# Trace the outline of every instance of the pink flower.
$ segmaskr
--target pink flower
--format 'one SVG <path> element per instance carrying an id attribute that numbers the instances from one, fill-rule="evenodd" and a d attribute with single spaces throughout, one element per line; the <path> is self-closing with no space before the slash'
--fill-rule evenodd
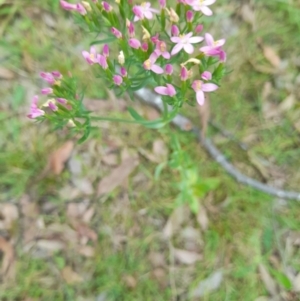
<path id="1" fill-rule="evenodd" d="M 55 83 L 55 79 L 52 73 L 45 72 L 41 72 L 40 74 L 41 78 L 42 78 L 51 85 L 54 85 Z"/>
<path id="2" fill-rule="evenodd" d="M 112 27 L 111 30 L 112 34 L 113 34 L 118 38 L 120 38 L 118 39 L 122 38 L 122 34 L 119 30 L 114 27 Z"/>
<path id="3" fill-rule="evenodd" d="M 165 72 L 167 75 L 171 75 L 173 72 L 173 66 L 171 64 L 167 64 L 165 67 Z"/>
<path id="4" fill-rule="evenodd" d="M 153 17 L 153 13 L 159 13 L 159 11 L 155 9 L 151 8 L 151 3 L 149 2 L 145 2 L 138 6 L 136 4 L 133 8 L 133 11 L 135 15 L 134 19 L 134 23 L 135 22 L 142 19 L 146 18 L 147 19 L 152 19 Z"/>
<path id="5" fill-rule="evenodd" d="M 109 47 L 106 43 L 103 47 L 103 55 L 106 57 L 110 56 L 109 55 Z"/>
<path id="6" fill-rule="evenodd" d="M 156 35 L 151 37 L 151 41 L 156 44 L 159 40 L 159 34 L 157 33 Z"/>
<path id="7" fill-rule="evenodd" d="M 54 100 L 52 100 L 48 102 L 48 107 L 53 111 L 57 111 L 58 109 L 57 105 L 56 105 Z"/>
<path id="8" fill-rule="evenodd" d="M 166 43 L 163 41 L 159 41 L 156 43 L 156 47 L 155 52 L 159 58 L 159 56 L 163 56 L 166 59 L 170 59 L 170 54 L 167 50 L 166 52 L 167 47 Z"/>
<path id="9" fill-rule="evenodd" d="M 217 0 L 186 0 L 187 4 L 191 5 L 194 10 L 197 11 L 201 11 L 204 15 L 211 16 L 213 13 L 209 7 L 208 9 L 208 6 L 213 4 Z"/>
<path id="10" fill-rule="evenodd" d="M 183 49 L 189 54 L 193 53 L 194 49 L 194 48 L 192 45 L 192 43 L 197 43 L 203 41 L 203 37 L 192 37 L 193 33 L 191 32 L 185 35 L 181 35 L 177 37 L 171 37 L 171 41 L 176 44 L 172 50 L 171 55 L 174 55 L 181 51 Z"/>
<path id="11" fill-rule="evenodd" d="M 166 88 L 165 86 L 159 86 L 154 88 L 155 92 L 162 95 L 166 95 L 172 97 L 175 95 L 176 95 L 176 91 L 173 85 L 169 84 L 166 84 Z"/>
<path id="12" fill-rule="evenodd" d="M 141 42 L 138 40 L 134 38 L 130 38 L 128 42 L 129 46 L 135 49 L 137 49 L 141 47 Z"/>
<path id="13" fill-rule="evenodd" d="M 85 59 L 86 60 L 88 64 L 93 65 L 95 63 L 97 63 L 97 52 L 95 47 L 93 46 L 90 47 L 90 52 L 86 51 L 82 51 L 82 54 Z"/>
<path id="14" fill-rule="evenodd" d="M 205 97 L 204 92 L 210 92 L 214 91 L 218 89 L 218 86 L 212 83 L 204 83 L 200 80 L 195 80 L 192 85 L 193 90 L 196 92 L 196 98 L 199 105 L 203 105 L 205 100 Z"/>
<path id="15" fill-rule="evenodd" d="M 164 72 L 162 68 L 154 63 L 156 62 L 156 61 L 158 57 L 156 53 L 155 52 L 151 54 L 148 60 L 146 60 L 143 64 L 144 69 L 153 71 L 154 73 L 158 74 L 162 74 Z"/>
<path id="16" fill-rule="evenodd" d="M 207 80 L 207 81 L 212 79 L 212 75 L 211 72 L 207 71 L 205 71 L 201 74 L 201 78 L 205 80 Z"/>
<path id="17" fill-rule="evenodd" d="M 200 50 L 201 51 L 206 54 L 212 52 L 216 50 L 219 50 L 225 43 L 225 39 L 223 39 L 215 41 L 214 40 L 211 34 L 207 33 L 205 35 L 205 39 L 207 46 L 201 47 Z"/>
<path id="18" fill-rule="evenodd" d="M 27 116 L 28 118 L 33 119 L 44 115 L 45 113 L 44 111 L 38 108 L 37 104 L 38 100 L 38 96 L 36 95 L 35 95 L 32 100 L 32 102 L 30 108 L 30 112 Z"/>
<path id="19" fill-rule="evenodd" d="M 108 68 L 107 60 L 105 56 L 101 54 L 98 54 L 97 57 L 97 61 L 101 67 L 105 70 Z"/>
<path id="20" fill-rule="evenodd" d="M 121 76 L 119 75 L 114 75 L 113 78 L 114 83 L 119 86 L 122 84 L 123 80 Z"/>
<path id="21" fill-rule="evenodd" d="M 41 90 L 41 93 L 44 95 L 52 94 L 53 93 L 53 89 L 51 88 L 45 88 Z"/>
<path id="22" fill-rule="evenodd" d="M 110 4 L 104 1 L 102 3 L 103 9 L 107 12 L 113 11 L 111 10 L 113 9 L 112 6 Z"/>
<path id="23" fill-rule="evenodd" d="M 226 59 L 226 54 L 221 48 L 225 43 L 225 39 L 221 39 L 216 41 L 214 41 L 213 36 L 208 33 L 205 34 L 205 39 L 207 46 L 201 47 L 200 50 L 202 52 L 206 55 L 209 56 L 218 56 L 220 60 L 224 62 Z"/>
<path id="24" fill-rule="evenodd" d="M 66 1 L 60 0 L 60 4 L 63 9 L 70 11 L 75 10 L 77 9 L 76 4 L 71 4 Z"/>

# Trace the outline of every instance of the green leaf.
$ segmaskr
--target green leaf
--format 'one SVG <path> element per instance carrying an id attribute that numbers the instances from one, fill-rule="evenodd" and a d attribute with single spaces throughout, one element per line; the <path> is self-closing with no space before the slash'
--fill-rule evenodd
<path id="1" fill-rule="evenodd" d="M 136 120 L 139 121 L 145 121 L 145 120 L 141 115 L 140 116 L 138 112 L 131 107 L 128 107 L 127 109 L 132 117 Z"/>
<path id="2" fill-rule="evenodd" d="M 273 269 L 272 272 L 272 273 L 276 279 L 279 284 L 287 290 L 290 290 L 292 288 L 292 284 L 288 277 L 283 273 L 279 271 Z"/>
<path id="3" fill-rule="evenodd" d="M 113 37 L 108 37 L 110 38 L 102 39 L 103 40 L 98 40 L 91 42 L 90 46 L 91 44 L 91 46 L 99 44 L 109 43 L 115 40 L 117 38 Z"/>

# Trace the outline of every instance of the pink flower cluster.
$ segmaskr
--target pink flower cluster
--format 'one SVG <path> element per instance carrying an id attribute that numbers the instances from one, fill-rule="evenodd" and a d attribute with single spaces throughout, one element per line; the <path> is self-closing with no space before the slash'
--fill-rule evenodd
<path id="1" fill-rule="evenodd" d="M 157 79 L 157 75 L 161 75 L 161 80 L 157 80 L 157 83 L 164 83 L 164 85 L 159 85 L 153 89 L 159 94 L 171 97 L 175 97 L 178 93 L 176 85 L 173 85 L 169 82 L 181 80 L 181 86 L 195 92 L 197 101 L 201 105 L 203 105 L 205 97 L 204 93 L 216 91 L 219 87 L 213 82 L 213 77 L 211 72 L 202 68 L 199 77 L 192 80 L 193 74 L 192 70 L 188 70 L 188 66 L 193 66 L 201 64 L 201 58 L 216 57 L 221 64 L 226 61 L 226 54 L 222 47 L 225 43 L 225 38 L 215 41 L 211 34 L 207 33 L 203 37 L 199 35 L 203 29 L 203 25 L 195 23 L 195 14 L 200 11 L 203 15 L 210 16 L 213 14 L 209 6 L 216 2 L 213 0 L 178 0 L 179 5 L 185 5 L 185 19 L 186 25 L 182 25 L 180 18 L 173 8 L 168 8 L 166 4 L 166 0 L 159 0 L 160 9 L 156 9 L 152 7 L 150 2 L 145 2 L 139 5 L 132 5 L 130 0 L 128 5 L 133 13 L 132 21 L 127 19 L 122 21 L 126 24 L 125 32 L 118 22 L 112 21 L 118 17 L 114 10 L 114 5 L 104 1 L 101 2 L 102 10 L 106 15 L 114 16 L 109 19 L 111 24 L 110 33 L 114 35 L 119 48 L 120 54 L 117 61 L 121 64 L 116 71 L 114 70 L 115 62 L 114 58 L 109 58 L 109 49 L 108 45 L 104 45 L 102 53 L 97 53 L 96 47 L 92 46 L 89 51 L 83 51 L 82 54 L 84 58 L 89 65 L 99 64 L 106 72 L 107 78 L 117 86 L 126 86 L 132 77 L 127 74 L 126 65 L 127 59 L 131 59 L 131 56 L 139 59 L 141 65 L 150 77 Z M 164 34 L 151 32 L 154 26 L 148 24 L 152 19 L 156 20 L 155 16 L 160 14 L 159 23 L 164 17 L 169 20 L 171 29 L 169 38 Z M 87 10 L 87 5 L 73 4 L 60 0 L 61 5 L 64 9 L 76 11 L 84 15 Z M 139 21 L 143 33 L 141 39 L 136 32 L 136 25 Z M 175 57 L 179 66 L 179 70 L 175 66 L 173 57 Z M 205 39 L 206 45 L 201 47 L 196 44 L 203 42 Z M 46 94 L 52 92 L 49 90 L 45 90 L 41 93 Z M 115 1 L 117 5 L 121 5 L 119 1 Z M 124 52 L 130 57 L 125 58 Z M 191 56 L 196 52 L 194 57 Z"/>
<path id="2" fill-rule="evenodd" d="M 62 74 L 58 71 L 54 71 L 50 72 L 41 72 L 40 74 L 41 78 L 51 85 L 52 86 L 56 85 L 60 86 L 60 81 L 58 80 L 62 79 Z M 39 99 L 38 95 L 35 95 L 32 100 L 29 114 L 26 116 L 30 118 L 30 119 L 34 119 L 38 117 L 43 116 L 45 115 L 45 111 L 38 106 L 38 99 Z M 67 100 L 64 98 L 56 97 L 58 98 L 52 98 L 47 100 L 47 101 L 41 106 L 46 108 L 47 106 L 50 110 L 54 111 L 58 110 L 57 102 L 63 105 L 67 105 Z M 53 94 L 53 88 L 49 87 L 41 89 L 41 94 L 44 95 L 48 95 Z"/>

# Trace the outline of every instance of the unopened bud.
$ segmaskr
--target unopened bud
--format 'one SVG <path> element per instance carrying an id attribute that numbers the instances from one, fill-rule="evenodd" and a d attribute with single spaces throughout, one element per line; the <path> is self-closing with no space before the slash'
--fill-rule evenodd
<path id="1" fill-rule="evenodd" d="M 190 23 L 191 21 L 192 23 L 194 15 L 193 12 L 191 10 L 188 10 L 186 13 L 186 21 Z"/>
<path id="2" fill-rule="evenodd" d="M 91 6 L 87 1 L 83 1 L 81 2 L 83 6 L 87 11 L 91 11 L 92 9 L 91 10 Z"/>
<path id="3" fill-rule="evenodd" d="M 125 59 L 123 51 L 120 51 L 119 55 L 118 56 L 118 61 L 120 65 L 123 65 L 125 63 Z"/>
<path id="4" fill-rule="evenodd" d="M 150 34 L 147 29 L 143 26 L 142 27 L 143 36 L 142 39 L 145 40 L 149 40 L 151 36 L 150 35 Z"/>
<path id="5" fill-rule="evenodd" d="M 171 9 L 169 10 L 166 9 L 169 15 L 170 19 L 170 21 L 174 23 L 178 23 L 179 19 L 179 17 L 176 12 L 175 12 L 173 8 L 169 8 Z"/>

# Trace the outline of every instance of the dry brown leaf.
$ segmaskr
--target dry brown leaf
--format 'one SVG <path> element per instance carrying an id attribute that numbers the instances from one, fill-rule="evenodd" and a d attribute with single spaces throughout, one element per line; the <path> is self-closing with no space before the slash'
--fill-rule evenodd
<path id="1" fill-rule="evenodd" d="M 87 245 L 85 246 L 79 246 L 77 249 L 78 253 L 88 258 L 96 256 L 95 255 L 95 249 L 91 246 Z"/>
<path id="2" fill-rule="evenodd" d="M 153 270 L 151 274 L 153 278 L 157 281 L 162 289 L 165 289 L 168 285 L 168 278 L 164 269 L 162 268 L 157 268 Z"/>
<path id="3" fill-rule="evenodd" d="M 96 241 L 98 237 L 97 233 L 87 225 L 85 223 L 75 219 L 71 220 L 71 222 L 72 225 L 77 232 L 80 237 L 89 239 L 93 241 Z M 85 241 L 84 239 L 83 241 Z"/>
<path id="4" fill-rule="evenodd" d="M 163 233 L 164 237 L 168 239 L 172 237 L 172 236 L 181 226 L 185 220 L 189 219 L 189 211 L 187 207 L 185 206 L 180 206 L 175 209 L 169 218 L 163 230 Z"/>
<path id="5" fill-rule="evenodd" d="M 193 264 L 198 261 L 203 259 L 203 256 L 200 254 L 193 252 L 188 251 L 186 250 L 178 249 L 174 249 L 174 256 L 177 261 L 183 264 L 187 264 L 188 265 Z"/>
<path id="6" fill-rule="evenodd" d="M 72 269 L 70 266 L 65 266 L 67 267 L 64 267 L 61 273 L 61 274 L 63 278 L 66 282 L 66 283 L 70 284 L 74 284 L 79 283 L 83 281 L 83 278 L 78 274 L 74 271 Z"/>
<path id="7" fill-rule="evenodd" d="M 60 240 L 54 240 L 41 239 L 36 242 L 36 245 L 40 248 L 50 252 L 53 252 L 61 250 L 65 248 L 65 243 Z"/>
<path id="8" fill-rule="evenodd" d="M 283 100 L 280 104 L 279 106 L 279 110 L 282 112 L 286 112 L 292 109 L 296 103 L 296 100 L 295 95 L 291 94 Z"/>
<path id="9" fill-rule="evenodd" d="M 209 277 L 201 281 L 200 282 L 196 288 L 191 292 L 191 296 L 195 298 L 198 298 L 203 296 L 213 291 L 217 290 L 220 286 L 223 280 L 223 272 L 220 270 L 219 270 L 210 275 Z"/>
<path id="10" fill-rule="evenodd" d="M 0 213 L 2 220 L 1 218 L 0 225 L 0 229 L 11 229 L 13 225 L 14 222 L 18 219 L 19 215 L 18 208 L 13 204 L 7 203 L 3 203 L 5 204 L 0 204 Z"/>
<path id="11" fill-rule="evenodd" d="M 197 222 L 198 222 L 200 226 L 203 231 L 206 231 L 208 228 L 209 221 L 206 209 L 204 206 L 200 205 L 199 206 L 199 211 L 197 215 Z"/>
<path id="12" fill-rule="evenodd" d="M 4 279 L 10 280 L 14 279 L 15 275 L 15 252 L 13 246 L 6 240 L 2 237 L 0 235 L 0 250 L 3 254 L 2 264 L 1 269 L 1 274 Z"/>
<path id="13" fill-rule="evenodd" d="M 9 80 L 13 79 L 15 76 L 15 74 L 10 70 L 4 67 L 1 67 L 0 65 L 0 78 L 4 79 Z"/>
<path id="14" fill-rule="evenodd" d="M 263 85 L 262 96 L 262 101 L 267 101 L 272 92 L 272 83 L 270 82 L 265 82 L 264 87 Z"/>
<path id="15" fill-rule="evenodd" d="M 125 284 L 128 288 L 133 289 L 136 287 L 137 283 L 137 281 L 133 276 L 129 275 L 125 275 L 123 278 L 123 280 Z"/>
<path id="16" fill-rule="evenodd" d="M 207 95 L 204 104 L 201 106 L 197 106 L 201 121 L 201 131 L 202 137 L 205 137 L 210 117 L 210 104 L 208 96 Z"/>
<path id="17" fill-rule="evenodd" d="M 263 52 L 263 54 L 266 59 L 271 65 L 277 69 L 278 69 L 281 63 L 281 59 L 280 58 L 274 49 L 270 46 L 264 45 L 261 39 L 258 39 L 257 42 L 258 44 L 261 48 Z"/>
<path id="18" fill-rule="evenodd" d="M 52 172 L 56 175 L 58 175 L 63 171 L 65 163 L 69 158 L 71 154 L 74 147 L 74 145 L 73 141 L 67 141 L 59 148 L 52 153 L 49 158 L 49 167 Z"/>
<path id="19" fill-rule="evenodd" d="M 271 294 L 270 295 L 274 296 L 278 295 L 278 291 L 277 288 L 276 283 L 270 275 L 268 271 L 264 265 L 260 263 L 258 267 L 261 279 L 263 282 L 267 291 Z"/>
<path id="20" fill-rule="evenodd" d="M 242 5 L 240 13 L 242 18 L 245 22 L 250 24 L 252 26 L 252 30 L 256 29 L 255 28 L 256 22 L 255 13 L 252 7 L 247 3 L 246 3 Z"/>
<path id="21" fill-rule="evenodd" d="M 134 170 L 138 164 L 139 162 L 137 157 L 129 157 L 122 162 L 121 165 L 116 168 L 107 176 L 101 180 L 98 186 L 97 195 L 98 196 L 100 196 L 108 193 L 112 191 L 117 187 L 122 184 L 122 183 Z"/>
<path id="22" fill-rule="evenodd" d="M 162 139 L 157 139 L 153 142 L 152 151 L 153 153 L 156 157 L 158 162 L 162 162 L 166 160 L 168 155 L 168 149 L 165 143 Z"/>
<path id="23" fill-rule="evenodd" d="M 105 155 L 101 158 L 101 161 L 105 164 L 109 166 L 116 166 L 118 163 L 118 155 L 115 153 L 109 153 Z"/>
<path id="24" fill-rule="evenodd" d="M 154 268 L 165 266 L 165 259 L 163 253 L 159 252 L 151 252 L 148 257 L 149 259 L 149 260 Z"/>

